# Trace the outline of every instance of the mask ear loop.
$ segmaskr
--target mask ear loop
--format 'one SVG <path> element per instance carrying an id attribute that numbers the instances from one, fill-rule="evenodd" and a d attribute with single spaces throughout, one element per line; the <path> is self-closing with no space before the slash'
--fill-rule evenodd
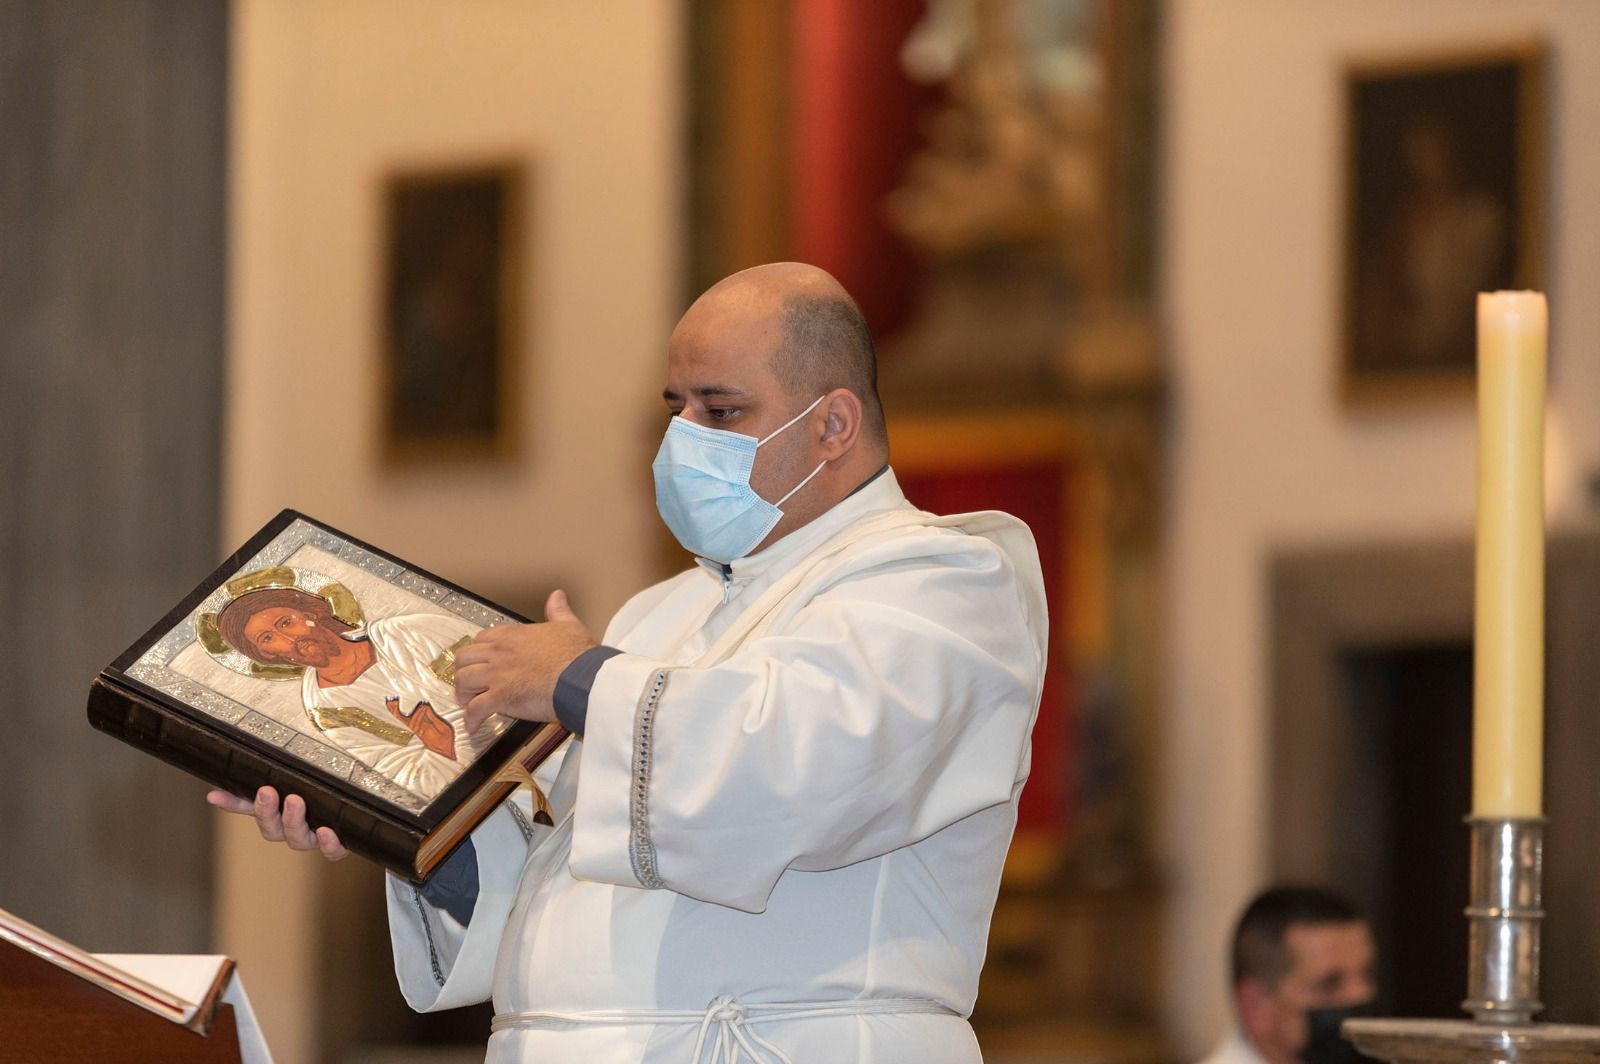
<path id="1" fill-rule="evenodd" d="M 789 421 L 766 437 L 759 440 L 755 446 L 759 447 L 777 436 L 812 411 L 827 396 L 823 395 L 818 397 L 815 401 Z"/>
<path id="2" fill-rule="evenodd" d="M 810 474 L 806 474 L 805 480 L 803 480 L 792 488 L 789 488 L 789 494 L 773 503 L 773 507 L 778 507 L 779 510 L 784 509 L 784 503 L 793 498 L 796 491 L 811 483 L 811 477 L 816 477 L 822 470 L 822 466 L 827 466 L 827 459 L 825 458 L 816 465 L 816 469 L 811 470 Z M 812 404 L 801 411 L 788 421 L 776 432 L 771 432 L 760 440 L 755 446 L 759 446 L 772 438 L 780 432 L 806 416 L 816 409 L 816 405 L 822 402 L 828 395 L 818 395 Z"/>
<path id="3" fill-rule="evenodd" d="M 816 476 L 827 463 L 828 459 L 824 459 L 813 471 L 789 492 L 775 503 L 773 505 L 781 510 L 784 503 Z"/>
<path id="4" fill-rule="evenodd" d="M 820 404 L 827 395 L 822 395 L 788 422 L 772 433 L 758 441 L 757 448 L 784 431 L 808 414 Z M 816 476 L 826 464 L 828 460 L 824 459 L 813 471 L 780 499 L 771 505 L 781 510 L 784 503 Z"/>

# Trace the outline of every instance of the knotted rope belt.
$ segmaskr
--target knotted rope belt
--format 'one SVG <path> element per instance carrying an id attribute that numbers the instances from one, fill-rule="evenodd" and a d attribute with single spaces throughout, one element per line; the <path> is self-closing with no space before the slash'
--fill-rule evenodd
<path id="1" fill-rule="evenodd" d="M 756 1025 L 809 1018 L 898 1014 L 957 1015 L 954 1011 L 931 1000 L 915 998 L 873 998 L 839 1001 L 793 1002 L 745 1004 L 730 996 L 719 996 L 702 1013 L 691 1010 L 596 1010 L 571 1013 L 553 1012 L 520 1012 L 495 1015 L 490 1026 L 493 1033 L 515 1029 L 550 1029 L 568 1025 L 591 1026 L 618 1026 L 641 1025 L 678 1026 L 699 1025 L 691 1064 L 737 1064 L 742 1053 L 758 1064 L 794 1064 L 788 1056 L 753 1030 Z"/>

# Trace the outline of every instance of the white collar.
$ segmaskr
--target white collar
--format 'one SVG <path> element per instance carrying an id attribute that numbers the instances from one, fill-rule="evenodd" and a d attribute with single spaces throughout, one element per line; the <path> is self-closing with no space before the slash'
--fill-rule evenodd
<path id="1" fill-rule="evenodd" d="M 791 532 L 759 552 L 737 559 L 726 565 L 704 558 L 696 558 L 699 564 L 718 579 L 738 587 L 775 570 L 781 571 L 817 550 L 836 535 L 870 514 L 910 507 L 892 470 L 886 467 L 861 487 L 807 524 Z"/>
<path id="2" fill-rule="evenodd" d="M 1238 1064 L 1267 1064 L 1266 1060 L 1243 1029 L 1242 1025 L 1236 1022 L 1219 1051 L 1219 1055 Z"/>

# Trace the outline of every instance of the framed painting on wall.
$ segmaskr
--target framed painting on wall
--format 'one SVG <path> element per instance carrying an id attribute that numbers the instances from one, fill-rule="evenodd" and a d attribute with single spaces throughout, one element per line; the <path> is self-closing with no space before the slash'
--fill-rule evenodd
<path id="1" fill-rule="evenodd" d="M 1347 113 L 1347 181 L 1342 392 L 1347 400 L 1435 392 L 1471 394 L 1475 362 L 1476 294 L 1482 291 L 1542 288 L 1544 208 L 1544 49 L 1536 42 L 1361 62 L 1350 67 L 1345 90 Z"/>
<path id="2" fill-rule="evenodd" d="M 515 399 L 519 367 L 522 223 L 527 172 L 520 163 L 504 163 L 411 170 L 391 174 L 383 186 L 382 454 L 390 464 L 435 459 L 501 457 L 513 452 L 518 434 Z"/>

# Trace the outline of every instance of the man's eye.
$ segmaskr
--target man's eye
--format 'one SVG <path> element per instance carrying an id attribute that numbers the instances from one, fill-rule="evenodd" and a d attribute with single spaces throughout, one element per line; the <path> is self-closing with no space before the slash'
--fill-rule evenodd
<path id="1" fill-rule="evenodd" d="M 726 421 L 736 414 L 737 411 L 731 408 L 717 407 L 707 407 L 707 416 L 714 421 Z"/>

